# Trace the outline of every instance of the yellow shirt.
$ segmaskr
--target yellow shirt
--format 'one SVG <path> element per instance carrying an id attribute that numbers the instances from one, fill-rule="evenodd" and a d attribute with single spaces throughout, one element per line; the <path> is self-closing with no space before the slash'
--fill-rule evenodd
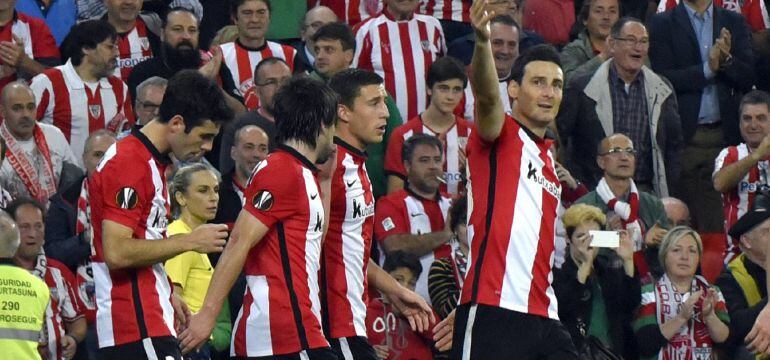
<path id="1" fill-rule="evenodd" d="M 0 266 L 0 346 L 1 358 L 14 359 L 41 359 L 37 349 L 41 331 L 45 322 L 45 313 L 50 297 L 49 290 L 46 284 L 40 279 L 30 274 L 27 270 L 2 262 Z"/>
<path id="2" fill-rule="evenodd" d="M 193 251 L 188 251 L 166 261 L 165 268 L 168 275 L 174 284 L 180 286 L 182 290 L 181 296 L 188 306 L 191 312 L 198 312 L 201 308 L 209 286 L 214 270 L 207 255 L 198 253 Z M 173 222 L 169 225 L 167 230 L 168 236 L 191 233 L 192 229 L 180 219 Z"/>

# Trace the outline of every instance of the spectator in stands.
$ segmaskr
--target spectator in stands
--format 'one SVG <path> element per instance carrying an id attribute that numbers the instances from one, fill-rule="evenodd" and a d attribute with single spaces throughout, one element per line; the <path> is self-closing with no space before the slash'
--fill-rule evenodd
<path id="1" fill-rule="evenodd" d="M 754 80 L 753 59 L 748 29 L 744 20 L 740 15 L 717 6 L 708 0 L 683 1 L 672 10 L 653 16 L 648 23 L 650 38 L 650 58 L 653 70 L 670 81 L 676 93 L 685 147 L 681 157 L 682 169 L 677 194 L 691 208 L 696 230 L 703 232 L 723 232 L 724 220 L 719 210 L 722 201 L 714 189 L 711 177 L 714 161 L 722 147 L 739 143 L 738 101 L 742 93 L 749 90 Z"/>
<path id="2" fill-rule="evenodd" d="M 513 65 L 519 54 L 521 35 L 521 28 L 511 17 L 503 15 L 497 15 L 490 22 L 490 31 L 492 50 L 499 83 L 500 96 L 505 112 L 510 112 L 512 103 L 507 90 L 511 80 L 511 72 Z M 471 34 L 456 41 L 450 46 L 449 55 L 462 60 L 466 65 L 470 64 L 475 45 L 475 35 Z M 454 112 L 462 116 L 470 121 L 474 121 L 475 111 L 475 100 L 471 86 L 466 86 L 463 100 Z"/>
<path id="3" fill-rule="evenodd" d="M 168 225 L 168 236 L 191 233 L 193 229 L 214 219 L 217 211 L 217 204 L 219 200 L 220 179 L 217 173 L 206 164 L 194 164 L 180 168 L 176 173 L 170 188 L 172 207 L 177 219 Z M 214 271 L 207 255 L 193 251 L 187 251 L 167 260 L 164 266 L 173 284 L 175 293 L 179 294 L 188 306 L 192 314 L 200 311 Z M 186 355 L 192 359 L 199 360 L 209 360 L 212 350 L 222 351 L 228 347 L 230 342 L 231 328 L 229 306 L 225 305 L 217 318 L 217 324 L 210 340 L 194 353 Z"/>
<path id="4" fill-rule="evenodd" d="M 46 315 L 46 325 L 43 334 L 46 343 L 43 349 L 39 348 L 45 359 L 59 360 L 71 359 L 77 348 L 77 344 L 85 339 L 86 331 L 86 321 L 74 292 L 74 275 L 65 265 L 45 255 L 42 249 L 44 241 L 45 228 L 44 223 L 44 216 L 45 210 L 42 204 L 32 199 L 23 197 L 16 200 L 6 209 L 17 224 L 20 232 L 21 241 L 13 260 L 21 267 L 27 270 L 45 282 L 51 290 L 51 299 Z"/>
<path id="5" fill-rule="evenodd" d="M 203 19 L 203 8 L 200 0 L 144 0 L 142 6 L 142 10 L 146 12 L 153 12 L 162 17 L 167 13 L 169 9 L 176 7 L 183 7 L 193 11 L 197 19 Z M 78 20 L 82 21 L 101 16 L 107 12 L 107 8 L 103 0 L 77 0 L 78 16 Z"/>
<path id="6" fill-rule="evenodd" d="M 433 63 L 428 71 L 426 84 L 428 89 L 429 103 L 428 108 L 421 114 L 411 119 L 406 123 L 396 128 L 389 140 L 385 162 L 385 170 L 388 175 L 388 192 L 391 193 L 403 188 L 407 175 L 405 162 L 401 156 L 405 141 L 415 134 L 426 134 L 438 137 L 441 141 L 444 151 L 441 157 L 445 160 L 442 166 L 443 171 L 440 192 L 456 196 L 465 193 L 464 175 L 465 171 L 465 149 L 471 130 L 471 124 L 463 118 L 454 114 L 454 110 L 460 102 L 468 82 L 466 73 L 458 61 L 450 57 L 443 57 Z"/>
<path id="7" fill-rule="evenodd" d="M 467 233 L 467 197 L 463 196 L 453 202 L 448 215 L 452 237 L 451 241 L 453 249 L 449 257 L 438 258 L 431 264 L 428 277 L 428 288 L 433 308 L 440 318 L 446 318 L 456 307 L 463 284 L 467 267 L 469 248 Z"/>
<path id="8" fill-rule="evenodd" d="M 306 69 L 310 72 L 314 67 L 316 54 L 314 46 L 313 36 L 320 28 L 327 24 L 335 23 L 339 20 L 331 9 L 325 6 L 317 6 L 307 11 L 303 20 L 300 32 L 302 41 L 297 47 L 297 61 L 302 63 L 302 68 Z M 352 61 L 352 53 L 351 58 Z"/>
<path id="9" fill-rule="evenodd" d="M 20 12 L 45 21 L 55 39 L 56 46 L 60 46 L 65 38 L 76 23 L 77 19 L 77 8 L 75 4 L 76 0 L 59 0 L 44 2 L 33 0 L 17 0 L 15 8 Z M 12 9 L 14 5 L 9 5 Z"/>
<path id="10" fill-rule="evenodd" d="M 136 112 L 136 126 L 141 126 L 147 123 L 159 115 L 159 109 L 163 99 L 167 84 L 167 79 L 158 76 L 154 76 L 143 81 L 138 85 L 136 90 L 137 92 L 134 108 Z"/>
<path id="11" fill-rule="evenodd" d="M 689 359 L 702 358 L 707 359 L 715 357 L 713 346 L 727 340 L 729 333 L 728 325 L 730 321 L 722 294 L 718 288 L 710 285 L 704 277 L 696 275 L 703 253 L 703 248 L 699 233 L 688 227 L 680 226 L 671 229 L 666 235 L 660 245 L 659 260 L 666 272 L 658 281 L 643 286 L 641 307 L 637 311 L 633 326 L 639 346 L 639 355 L 644 358 L 657 357 L 665 359 L 684 358 Z"/>
<path id="12" fill-rule="evenodd" d="M 51 124 L 61 129 L 77 159 L 82 158 L 86 138 L 92 132 L 105 128 L 113 132 L 117 132 L 128 129 L 134 122 L 134 115 L 127 87 L 119 78 L 112 75 L 117 63 L 118 48 L 116 40 L 117 36 L 113 27 L 108 23 L 95 20 L 80 23 L 72 28 L 68 36 L 67 45 L 72 56 L 66 64 L 49 69 L 33 78 L 30 86 L 34 92 L 37 103 L 37 120 L 43 123 Z M 78 164 L 83 167 L 79 159 Z"/>
<path id="13" fill-rule="evenodd" d="M 559 303 L 559 318 L 568 330 L 577 349 L 583 349 L 588 341 L 598 340 L 603 346 L 628 359 L 636 358 L 636 346 L 631 328 L 632 314 L 640 302 L 640 283 L 635 270 L 633 261 L 634 245 L 627 231 L 619 231 L 620 241 L 618 247 L 606 249 L 591 246 L 592 236 L 589 232 L 606 229 L 606 217 L 599 208 L 584 204 L 576 204 L 568 209 L 563 216 L 563 221 L 569 240 L 565 261 L 560 269 L 555 269 L 553 286 Z"/>
<path id="14" fill-rule="evenodd" d="M 376 205 L 374 230 L 375 238 L 384 254 L 386 260 L 389 253 L 396 251 L 402 251 L 418 256 L 424 268 L 429 269 L 435 259 L 450 256 L 451 248 L 448 244 L 453 236 L 446 218 L 451 202 L 449 197 L 439 192 L 439 188 L 442 183 L 443 147 L 439 138 L 426 134 L 416 134 L 405 142 L 401 153 L 406 173 L 406 186 L 379 199 Z M 426 300 L 430 300 L 428 289 L 427 270 L 417 280 L 416 292 Z"/>
<path id="15" fill-rule="evenodd" d="M 10 193 L 2 187 L 4 186 L 2 182 L 0 182 L 0 210 L 4 210 L 7 206 L 13 199 Z M 7 148 L 4 138 L 0 135 L 0 169 L 1 169 L 6 152 Z"/>
<path id="16" fill-rule="evenodd" d="M 368 305 L 366 318 L 368 339 L 375 349 L 379 359 L 396 360 L 419 359 L 433 359 L 431 333 L 429 328 L 422 332 L 414 331 L 402 313 L 398 311 L 396 307 L 392 306 L 385 297 L 379 298 L 371 298 Z M 422 275 L 424 267 L 421 260 L 417 256 L 401 251 L 395 251 L 385 261 L 382 268 L 405 288 L 414 291 L 419 279 Z"/>
<path id="17" fill-rule="evenodd" d="M 569 34 L 570 28 L 575 20 L 575 10 L 573 0 L 530 0 L 523 4 L 523 12 L 522 27 L 529 29 L 542 36 L 546 42 L 558 47 L 565 45 L 569 40 Z"/>
<path id="18" fill-rule="evenodd" d="M 132 98 L 136 99 L 138 85 L 148 79 L 155 76 L 168 79 L 178 72 L 185 69 L 197 69 L 210 79 L 217 79 L 225 93 L 228 105 L 234 112 L 239 113 L 243 112 L 245 108 L 240 102 L 237 90 L 227 69 L 221 66 L 222 56 L 218 48 L 212 49 L 212 55 L 200 50 L 198 39 L 199 30 L 198 21 L 192 12 L 186 8 L 177 7 L 170 10 L 164 19 L 162 42 L 159 52 L 153 57 L 136 65 L 129 76 L 127 82 Z"/>
<path id="19" fill-rule="evenodd" d="M 470 11 L 471 1 L 463 0 L 446 0 L 441 2 L 431 1 L 421 1 L 418 11 L 421 14 L 434 17 L 439 20 L 445 36 L 446 42 L 448 44 L 459 38 L 472 34 L 472 28 L 470 24 Z"/>
<path id="20" fill-rule="evenodd" d="M 741 253 L 732 259 L 716 281 L 716 285 L 722 290 L 730 317 L 730 341 L 728 345 L 728 359 L 743 360 L 755 359 L 755 355 L 747 349 L 744 340 L 755 323 L 760 311 L 767 305 L 767 298 L 765 262 L 767 258 L 767 249 L 770 232 L 770 199 L 764 194 L 756 194 L 756 196 L 751 209 L 742 216 L 729 230 L 730 236 L 738 240 Z"/>
<path id="21" fill-rule="evenodd" d="M 43 71 L 48 67 L 59 65 L 59 49 L 48 27 L 43 20 L 33 17 L 14 9 L 17 0 L 9 0 L 0 5 L 0 42 L 0 91 L 7 84 L 18 79 L 29 79 Z"/>
<path id="22" fill-rule="evenodd" d="M 743 142 L 736 146 L 731 146 L 724 148 L 714 162 L 713 183 L 716 190 L 722 194 L 722 203 L 725 220 L 725 233 L 742 216 L 751 208 L 756 195 L 768 182 L 768 157 L 770 157 L 770 95 L 764 91 L 754 90 L 743 96 L 739 108 L 739 126 Z M 739 239 L 734 239 L 727 235 L 724 259 L 726 265 L 734 256 L 740 253 L 738 245 Z"/>
<path id="23" fill-rule="evenodd" d="M 5 87 L 0 98 L 0 114 L 4 120 L 0 128 L 0 135 L 4 140 L 7 147 L 6 154 L 8 159 L 0 165 L 0 187 L 8 191 L 13 199 L 28 195 L 46 205 L 59 186 L 67 186 L 61 181 L 69 177 L 68 172 L 81 173 L 77 168 L 78 162 L 62 132 L 54 126 L 35 121 L 35 95 L 27 85 L 15 81 Z"/>
<path id="24" fill-rule="evenodd" d="M 606 214 L 611 211 L 620 217 L 620 229 L 610 226 L 610 230 L 627 230 L 634 243 L 634 259 L 637 270 L 644 281 L 650 280 L 649 275 L 650 271 L 655 278 L 662 272 L 657 261 L 657 254 L 658 246 L 666 233 L 667 219 L 663 206 L 659 199 L 652 194 L 638 189 L 633 178 L 636 166 L 636 152 L 633 142 L 626 136 L 622 134 L 612 134 L 601 141 L 596 160 L 603 172 L 603 176 L 594 190 L 576 202 L 598 207 Z"/>
<path id="25" fill-rule="evenodd" d="M 690 211 L 686 204 L 682 201 L 676 198 L 670 197 L 661 198 L 668 221 L 671 226 L 690 226 L 691 222 Z"/>
<path id="26" fill-rule="evenodd" d="M 127 82 L 132 69 L 138 64 L 158 54 L 160 47 L 161 20 L 156 13 L 140 13 L 143 4 L 143 0 L 104 0 L 107 12 L 100 19 L 112 25 L 117 33 L 116 42 L 119 51 L 117 66 L 113 75 Z"/>
<path id="27" fill-rule="evenodd" d="M 437 19 L 429 16 L 417 14 L 418 0 L 386 0 L 384 9 L 381 15 L 358 26 L 356 30 L 356 51 L 352 66 L 377 73 L 384 79 L 387 92 L 393 96 L 396 101 L 399 111 L 403 118 L 410 119 L 422 113 L 427 107 L 425 80 L 427 67 L 446 52 L 446 45 L 441 25 Z"/>
<path id="28" fill-rule="evenodd" d="M 585 0 L 579 13 L 572 32 L 577 33 L 577 38 L 565 46 L 561 53 L 561 61 L 567 85 L 573 73 L 588 72 L 593 72 L 605 61 L 612 56 L 606 41 L 614 24 L 619 18 L 620 9 L 618 0 Z"/>
<path id="29" fill-rule="evenodd" d="M 493 12 L 498 16 L 509 17 L 514 20 L 519 34 L 518 40 L 518 49 L 521 53 L 532 46 L 544 43 L 545 41 L 541 36 L 529 30 L 521 28 L 523 13 L 524 0 L 495 0 L 486 4 L 486 12 Z M 448 55 L 456 57 L 465 64 L 469 66 L 475 43 L 475 35 L 471 33 L 448 43 L 449 49 Z"/>
<path id="30" fill-rule="evenodd" d="M 247 110 L 257 110 L 260 106 L 260 98 L 256 95 L 259 90 L 255 87 L 257 81 L 255 67 L 264 59 L 271 57 L 276 57 L 284 60 L 290 71 L 299 72 L 303 71 L 295 62 L 297 52 L 293 47 L 269 41 L 265 38 L 271 20 L 271 9 L 269 0 L 231 0 L 231 15 L 238 29 L 238 38 L 234 41 L 219 45 L 223 56 L 222 65 L 230 72 L 232 81 L 235 85 L 237 94 L 242 98 Z M 230 152 L 225 152 L 223 156 L 227 156 Z"/>
<path id="31" fill-rule="evenodd" d="M 670 186 L 678 177 L 680 152 L 682 141 L 676 97 L 669 82 L 643 64 L 648 48 L 649 40 L 645 26 L 636 19 L 624 18 L 616 22 L 612 29 L 608 45 L 614 56 L 600 65 L 596 72 L 576 74 L 566 88 L 561 110 L 556 122 L 562 140 L 567 143 L 567 154 L 571 154 L 566 165 L 576 177 L 593 188 L 602 176 L 596 161 L 596 151 L 602 139 L 614 133 L 628 134 L 634 145 L 637 170 L 634 174 L 634 181 L 641 190 L 668 197 Z"/>
<path id="32" fill-rule="evenodd" d="M 273 99 L 279 88 L 291 78 L 292 74 L 289 66 L 283 59 L 276 57 L 270 57 L 261 61 L 255 69 L 255 80 L 256 92 L 260 105 L 258 109 L 249 111 L 241 116 L 225 128 L 222 137 L 222 141 L 219 156 L 219 169 L 223 174 L 232 171 L 233 161 L 230 154 L 235 132 L 246 125 L 255 125 L 263 129 L 268 134 L 270 150 L 275 146 L 276 127 L 273 112 Z"/>
<path id="33" fill-rule="evenodd" d="M 351 27 L 353 27 L 370 18 L 379 15 L 383 9 L 383 5 L 381 1 L 340 0 L 318 0 L 318 6 L 326 6 L 333 10 L 342 23 L 345 23 Z"/>

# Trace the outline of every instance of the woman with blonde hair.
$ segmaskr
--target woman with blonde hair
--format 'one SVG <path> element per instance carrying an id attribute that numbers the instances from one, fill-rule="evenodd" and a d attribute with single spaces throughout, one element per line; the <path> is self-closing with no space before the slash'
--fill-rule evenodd
<path id="1" fill-rule="evenodd" d="M 668 231 L 659 247 L 659 260 L 665 272 L 657 282 L 643 287 L 641 304 L 634 322 L 634 328 L 639 344 L 641 358 L 668 360 L 715 359 L 714 344 L 724 342 L 729 336 L 729 318 L 723 296 L 718 288 L 709 284 L 702 276 L 696 275 L 703 252 L 701 239 L 697 232 L 687 226 L 678 226 Z"/>

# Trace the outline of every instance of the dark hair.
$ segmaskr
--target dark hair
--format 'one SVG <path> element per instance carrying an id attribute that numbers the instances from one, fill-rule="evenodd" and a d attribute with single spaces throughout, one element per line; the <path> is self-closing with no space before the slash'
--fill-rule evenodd
<path id="1" fill-rule="evenodd" d="M 61 45 L 63 60 L 69 58 L 74 66 L 79 66 L 84 56 L 83 49 L 94 49 L 102 42 L 108 39 L 117 40 L 117 33 L 113 26 L 104 20 L 89 20 L 77 24 L 72 27 Z"/>
<path id="2" fill-rule="evenodd" d="M 410 270 L 415 278 L 418 278 L 422 272 L 422 266 L 419 258 L 415 255 L 402 251 L 393 251 L 395 252 L 388 253 L 383 264 L 383 269 L 387 272 L 391 272 L 399 268 L 406 268 Z"/>
<path id="3" fill-rule="evenodd" d="M 540 61 L 551 62 L 561 67 L 560 55 L 552 45 L 546 44 L 540 44 L 529 48 L 522 53 L 516 60 L 513 66 L 511 74 L 514 81 L 521 85 L 526 66 L 531 62 L 536 61 Z"/>
<path id="4" fill-rule="evenodd" d="M 519 31 L 519 35 L 521 38 L 521 28 L 519 24 L 510 16 L 506 15 L 495 15 L 490 21 L 490 25 L 496 24 L 500 24 L 508 26 L 514 27 Z"/>
<path id="5" fill-rule="evenodd" d="M 35 199 L 26 196 L 22 196 L 12 201 L 5 209 L 5 210 L 12 218 L 15 222 L 17 220 L 17 216 L 16 211 L 20 208 L 27 205 L 32 206 L 40 210 L 42 216 L 42 220 L 45 221 L 46 211 L 45 206 Z"/>
<path id="6" fill-rule="evenodd" d="M 452 57 L 441 57 L 431 64 L 426 77 L 427 79 L 427 87 L 432 88 L 436 83 L 453 79 L 457 79 L 462 81 L 464 87 L 466 87 L 468 78 L 463 66 L 459 61 Z"/>
<path id="7" fill-rule="evenodd" d="M 221 88 L 213 81 L 205 77 L 196 70 L 183 70 L 175 74 L 169 81 L 159 111 L 159 121 L 166 124 L 176 115 L 182 116 L 185 124 L 185 131 L 189 133 L 194 128 L 209 120 L 219 124 L 230 121 L 234 116 L 233 112 L 227 105 Z"/>
<path id="8" fill-rule="evenodd" d="M 443 147 L 441 141 L 437 137 L 427 134 L 421 133 L 419 134 L 415 134 L 405 141 L 402 148 L 402 161 L 407 161 L 411 162 L 411 158 L 416 147 L 420 145 L 432 146 L 438 148 L 443 155 Z"/>
<path id="9" fill-rule="evenodd" d="M 319 80 L 313 79 L 306 75 L 300 75 L 294 77 L 281 87 L 274 96 L 273 114 L 276 121 L 276 142 L 281 143 L 291 140 L 297 140 L 315 148 L 317 138 L 321 132 L 323 127 L 328 127 L 334 124 L 337 116 L 338 96 L 330 87 Z"/>
<path id="10" fill-rule="evenodd" d="M 284 59 L 277 57 L 270 57 L 262 59 L 257 65 L 256 65 L 253 73 L 254 75 L 254 81 L 256 84 L 256 80 L 259 72 L 264 66 L 266 66 L 279 63 L 283 63 L 285 65 L 290 69 L 289 65 L 288 64 Z"/>
<path id="11" fill-rule="evenodd" d="M 613 38 L 617 38 L 621 36 L 622 29 L 626 24 L 635 22 L 645 26 L 643 22 L 635 17 L 626 16 L 621 18 L 611 27 L 610 36 Z"/>
<path id="12" fill-rule="evenodd" d="M 335 22 L 324 25 L 318 29 L 312 37 L 312 41 L 316 42 L 320 40 L 327 40 L 331 41 L 335 40 L 339 40 L 343 50 L 348 50 L 355 49 L 355 37 L 350 27 L 346 24 L 338 22 Z"/>
<path id="13" fill-rule="evenodd" d="M 770 94 L 764 91 L 760 90 L 752 90 L 744 95 L 741 99 L 739 109 L 739 114 L 743 114 L 743 109 L 745 105 L 758 105 L 763 104 L 767 106 L 768 110 L 770 110 Z"/>
<path id="14" fill-rule="evenodd" d="M 352 108 L 356 98 L 360 95 L 361 88 L 371 85 L 378 85 L 383 83 L 383 79 L 376 73 L 365 70 L 354 68 L 350 68 L 339 72 L 333 76 L 329 81 L 329 86 L 339 95 L 339 102 L 350 108 Z"/>
<path id="15" fill-rule="evenodd" d="M 200 19 L 198 19 L 197 15 L 190 9 L 186 7 L 180 6 L 176 6 L 172 8 L 171 7 L 162 20 L 162 27 L 165 28 L 169 22 L 169 18 L 172 13 L 179 12 L 188 13 L 192 15 L 196 20 L 196 24 L 200 25 Z"/>
<path id="16" fill-rule="evenodd" d="M 454 231 L 460 224 L 465 224 L 467 220 L 467 196 L 463 195 L 463 196 L 454 201 L 449 211 L 450 219 L 450 230 Z"/>
<path id="17" fill-rule="evenodd" d="M 248 1 L 259 1 L 265 4 L 268 10 L 268 12 L 272 12 L 272 9 L 270 0 L 230 0 L 231 2 L 231 6 L 230 10 L 233 17 L 236 17 L 238 10 L 239 6 L 240 7 Z"/>

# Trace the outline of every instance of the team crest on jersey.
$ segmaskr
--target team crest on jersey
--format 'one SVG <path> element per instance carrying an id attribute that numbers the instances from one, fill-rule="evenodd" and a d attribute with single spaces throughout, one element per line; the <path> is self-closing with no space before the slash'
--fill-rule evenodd
<path id="1" fill-rule="evenodd" d="M 140 38 L 139 38 L 142 50 L 145 51 L 149 49 L 150 47 L 150 43 L 148 38 L 146 37 L 142 37 Z"/>
<path id="2" fill-rule="evenodd" d="M 422 40 L 420 43 L 423 50 L 426 51 L 430 51 L 430 42 L 427 40 Z"/>
<path id="3" fill-rule="evenodd" d="M 257 209 L 263 211 L 268 211 L 272 206 L 274 202 L 273 195 L 268 191 L 262 190 L 255 195 L 252 200 L 252 205 Z"/>
<path id="4" fill-rule="evenodd" d="M 384 230 L 387 231 L 389 231 L 395 228 L 395 227 L 394 223 L 390 217 L 388 217 L 382 221 L 382 225 Z"/>
<path id="5" fill-rule="evenodd" d="M 89 105 L 88 108 L 90 115 L 94 118 L 99 118 L 101 114 L 102 109 L 101 105 L 95 104 L 97 105 Z"/>
<path id="6" fill-rule="evenodd" d="M 136 207 L 138 200 L 138 196 L 136 190 L 132 188 L 128 187 L 124 187 L 117 192 L 116 197 L 116 204 L 119 208 L 124 209 L 130 210 Z"/>

